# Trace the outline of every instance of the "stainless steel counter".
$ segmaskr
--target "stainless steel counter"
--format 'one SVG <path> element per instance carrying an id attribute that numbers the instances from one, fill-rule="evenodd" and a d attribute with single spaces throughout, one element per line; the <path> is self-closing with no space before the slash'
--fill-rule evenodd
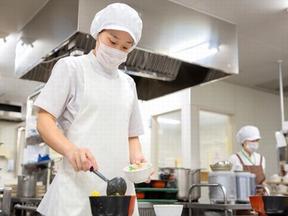
<path id="1" fill-rule="evenodd" d="M 185 206 L 183 207 L 189 208 L 196 209 L 194 208 L 201 209 L 218 210 L 251 210 L 251 205 L 249 204 L 218 204 L 200 203 L 181 203 Z M 181 204 L 180 202 L 179 204 Z"/>
<path id="2" fill-rule="evenodd" d="M 11 200 L 15 202 L 32 202 L 36 203 L 38 202 L 40 203 L 42 199 L 43 198 L 37 197 L 39 198 L 31 197 L 27 198 L 29 197 L 11 197 Z"/>
<path id="3" fill-rule="evenodd" d="M 184 208 L 182 216 L 189 216 L 188 209 L 196 210 L 192 211 L 192 215 L 201 216 L 206 215 L 202 212 L 208 211 L 209 210 L 210 212 L 214 210 L 216 211 L 220 211 L 219 215 L 220 215 L 226 211 L 230 211 L 232 213 L 229 215 L 234 215 L 232 211 L 241 210 L 250 210 L 251 208 L 250 204 L 218 204 L 200 203 L 178 202 L 173 203 L 176 204 L 180 204 L 184 206 Z M 139 202 L 138 205 L 139 211 L 141 216 L 155 216 L 155 214 L 153 208 L 153 203 L 149 202 Z M 12 202 L 14 203 L 22 203 L 20 204 L 28 203 L 39 204 L 41 200 L 41 198 L 34 198 L 12 197 Z M 22 205 L 17 204 L 16 208 L 21 209 Z M 29 207 L 33 207 L 35 206 L 31 206 Z"/>
<path id="4" fill-rule="evenodd" d="M 194 216 L 198 216 L 211 215 L 211 212 L 213 212 L 213 215 L 236 215 L 236 211 L 239 210 L 251 210 L 251 208 L 250 204 L 219 204 L 199 203 L 178 202 L 173 203 L 176 204 L 182 204 L 184 207 L 182 214 L 182 216 L 188 216 L 189 214 L 189 209 L 191 209 L 191 215 Z M 139 202 L 138 204 L 140 216 L 155 216 L 155 214 L 153 208 L 153 203 L 147 202 Z"/>
<path id="5" fill-rule="evenodd" d="M 197 203 L 181 202 L 177 202 L 173 204 L 180 204 L 184 206 L 184 208 L 189 208 L 206 209 L 210 209 L 223 210 L 227 209 L 236 210 L 251 210 L 251 205 L 249 204 L 219 204 L 201 203 Z M 153 203 L 147 202 L 139 202 L 138 205 L 139 208 L 153 208 Z"/>

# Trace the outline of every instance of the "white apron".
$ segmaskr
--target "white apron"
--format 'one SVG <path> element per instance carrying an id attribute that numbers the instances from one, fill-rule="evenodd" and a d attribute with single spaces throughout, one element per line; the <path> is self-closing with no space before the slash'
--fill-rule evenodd
<path id="1" fill-rule="evenodd" d="M 110 179 L 117 176 L 121 176 L 125 178 L 122 169 L 129 164 L 129 148 L 128 137 L 129 121 L 132 110 L 134 95 L 130 85 L 125 74 L 120 71 L 117 76 L 112 78 L 108 78 L 97 72 L 97 61 L 91 58 L 91 53 L 87 56 L 82 56 L 80 72 L 84 72 L 84 93 L 80 109 L 67 133 L 68 139 L 79 147 L 85 147 L 89 149 L 96 159 L 100 170 L 106 177 Z M 64 158 L 62 167 L 57 174 L 44 197 L 37 210 L 42 214 L 46 216 L 91 216 L 89 197 L 92 191 L 99 191 L 101 195 L 106 195 L 106 188 L 107 184 L 94 174 L 89 172 L 75 172 L 66 158 Z M 127 185 L 127 194 L 131 195 L 135 193 L 134 185 L 126 179 Z M 133 216 L 139 215 L 136 202 Z"/>

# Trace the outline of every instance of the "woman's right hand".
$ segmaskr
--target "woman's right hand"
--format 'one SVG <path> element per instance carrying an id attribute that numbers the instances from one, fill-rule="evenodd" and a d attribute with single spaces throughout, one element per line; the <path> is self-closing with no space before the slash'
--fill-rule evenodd
<path id="1" fill-rule="evenodd" d="M 75 171 L 86 171 L 90 170 L 91 165 L 96 171 L 98 168 L 98 166 L 96 160 L 92 154 L 89 149 L 85 148 L 74 148 L 70 150 L 65 154 L 65 155 L 73 167 Z"/>

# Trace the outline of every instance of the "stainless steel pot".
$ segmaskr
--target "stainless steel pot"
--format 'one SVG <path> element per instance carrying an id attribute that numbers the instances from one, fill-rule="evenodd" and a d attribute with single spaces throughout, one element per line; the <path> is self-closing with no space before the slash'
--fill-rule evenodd
<path id="1" fill-rule="evenodd" d="M 11 200 L 12 188 L 10 187 L 5 187 L 3 191 L 3 192 L 2 209 L 3 215 L 8 216 L 12 215 L 10 214 L 11 208 Z"/>
<path id="2" fill-rule="evenodd" d="M 211 184 L 219 184 L 223 186 L 225 188 L 227 197 L 227 202 L 230 203 L 235 203 L 236 197 L 236 177 L 234 172 L 226 171 L 218 171 L 214 172 L 210 172 L 208 175 L 208 183 Z M 209 188 L 209 196 L 211 203 L 223 203 L 223 192 L 219 189 L 221 188 L 214 187 L 213 188 Z"/>
<path id="3" fill-rule="evenodd" d="M 177 183 L 178 190 L 177 197 L 179 200 L 183 200 L 186 201 L 190 198 L 188 196 L 189 190 L 189 188 L 194 184 L 200 184 L 200 169 L 190 170 L 192 169 L 179 168 L 175 168 L 175 175 Z M 191 194 L 191 197 L 192 201 L 198 201 L 201 195 L 201 191 L 200 188 L 196 188 Z"/>
<path id="4" fill-rule="evenodd" d="M 257 187 L 256 182 L 256 175 L 252 173 L 250 173 L 250 184 L 251 188 L 250 186 L 251 192 L 250 191 L 251 195 L 255 195 L 256 193 L 256 185 Z"/>
<path id="5" fill-rule="evenodd" d="M 36 195 L 36 180 L 35 176 L 26 176 L 22 175 L 24 176 L 18 176 L 17 192 L 17 196 L 20 197 L 35 197 Z"/>
<path id="6" fill-rule="evenodd" d="M 237 197 L 236 201 L 239 203 L 248 203 L 249 201 L 249 197 L 251 194 L 251 174 L 248 172 L 236 172 L 236 183 L 237 193 Z"/>

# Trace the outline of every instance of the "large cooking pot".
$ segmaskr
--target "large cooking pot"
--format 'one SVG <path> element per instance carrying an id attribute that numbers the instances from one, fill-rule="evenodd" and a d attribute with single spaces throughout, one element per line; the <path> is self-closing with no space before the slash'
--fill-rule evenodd
<path id="1" fill-rule="evenodd" d="M 228 171 L 217 171 L 213 172 L 208 173 L 208 183 L 211 184 L 219 184 L 223 186 L 225 188 L 227 197 L 227 202 L 230 203 L 235 203 L 236 197 L 236 176 L 234 172 Z M 211 202 L 214 203 L 222 203 L 223 201 L 223 193 L 220 187 L 212 187 L 210 188 L 209 189 L 209 197 Z"/>
<path id="2" fill-rule="evenodd" d="M 178 190 L 177 197 L 179 200 L 183 200 L 186 201 L 189 199 L 188 195 L 189 191 L 189 188 L 194 184 L 200 184 L 200 169 L 190 170 L 192 169 L 180 168 L 175 168 L 175 175 L 177 183 Z M 201 195 L 201 191 L 200 188 L 196 188 L 192 193 L 191 195 L 192 201 L 198 201 Z"/>
<path id="3" fill-rule="evenodd" d="M 237 197 L 236 201 L 239 203 L 248 203 L 249 201 L 249 196 L 254 195 L 255 195 L 256 183 L 255 178 L 255 174 L 254 174 L 247 172 L 235 172 L 236 176 L 236 183 L 237 193 Z"/>
<path id="4" fill-rule="evenodd" d="M 251 188 L 250 186 L 251 192 L 250 193 L 251 195 L 255 195 L 256 193 L 256 185 L 257 187 L 256 182 L 256 175 L 252 173 L 250 173 L 250 184 Z"/>
<path id="5" fill-rule="evenodd" d="M 37 180 L 36 180 L 35 176 L 31 175 L 26 175 L 28 176 L 23 175 L 22 176 L 18 176 L 17 192 L 17 196 L 20 197 L 35 197 L 36 195 L 36 184 Z"/>
<path id="6" fill-rule="evenodd" d="M 116 216 L 132 216 L 135 206 L 135 204 L 136 196 L 101 196 L 97 197 L 91 196 L 90 198 L 89 196 L 92 215 L 95 216 L 109 216 L 107 215 Z"/>

